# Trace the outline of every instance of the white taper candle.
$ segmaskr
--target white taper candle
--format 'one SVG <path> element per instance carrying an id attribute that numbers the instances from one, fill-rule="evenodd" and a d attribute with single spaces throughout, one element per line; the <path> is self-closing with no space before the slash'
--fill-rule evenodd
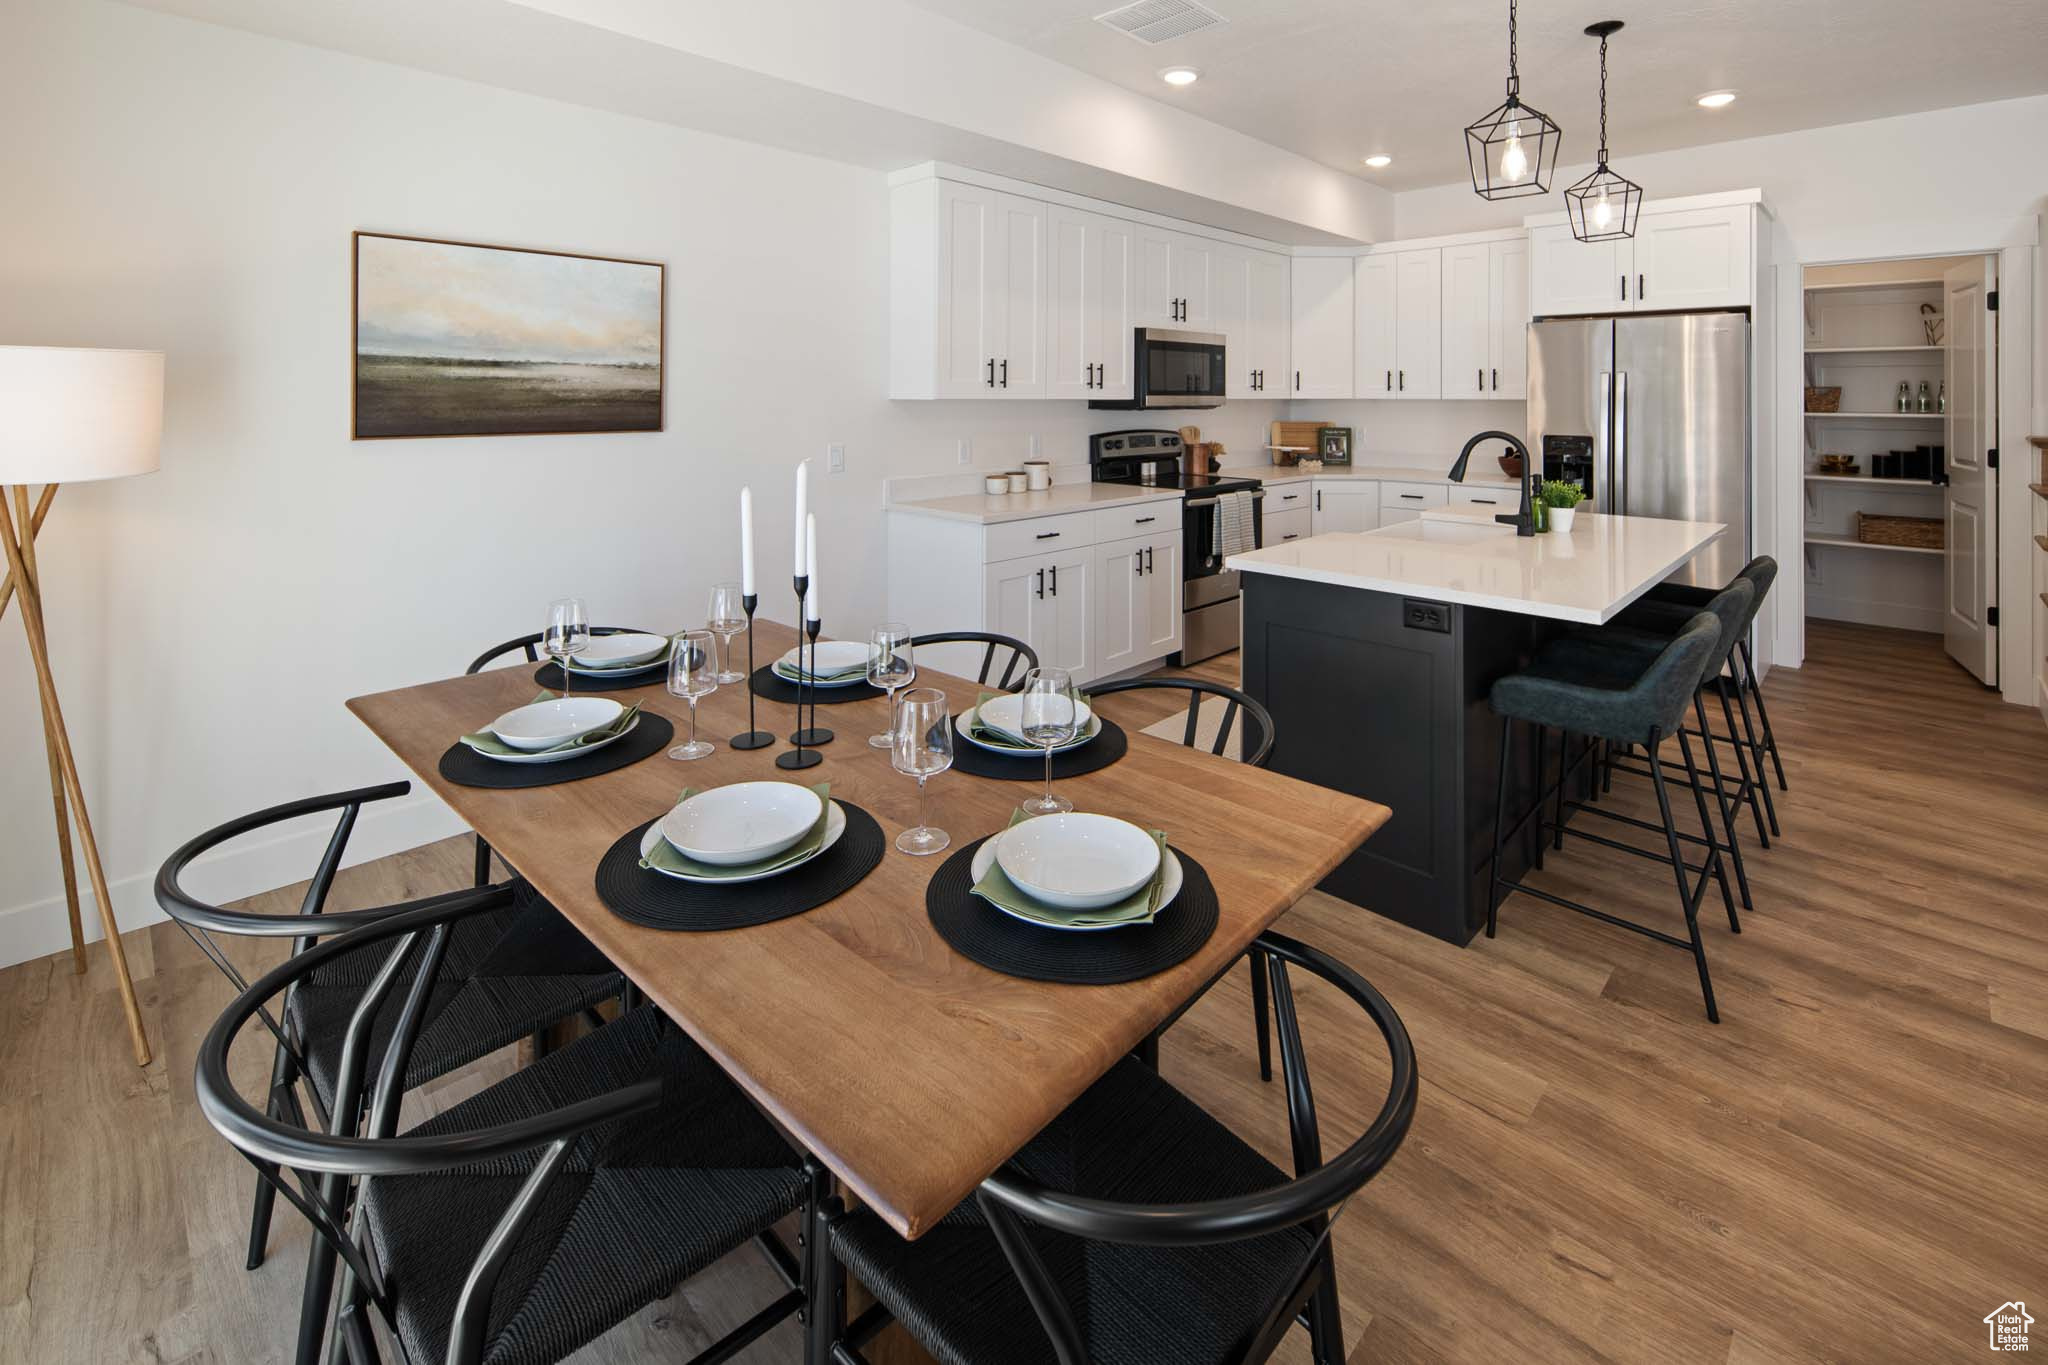
<path id="1" fill-rule="evenodd" d="M 742 567 L 742 595 L 749 598 L 756 596 L 754 568 L 753 514 L 750 486 L 744 486 L 740 496 L 740 532 Z"/>
<path id="2" fill-rule="evenodd" d="M 794 575 L 799 578 L 804 577 L 808 570 L 805 534 L 808 515 L 808 460 L 799 463 L 796 473 L 796 482 L 794 520 Z"/>
<path id="3" fill-rule="evenodd" d="M 806 601 L 805 618 L 807 622 L 822 621 L 819 605 L 819 586 L 820 576 L 817 549 L 815 516 L 807 514 L 804 527 L 803 548 L 809 572 L 809 586 Z"/>

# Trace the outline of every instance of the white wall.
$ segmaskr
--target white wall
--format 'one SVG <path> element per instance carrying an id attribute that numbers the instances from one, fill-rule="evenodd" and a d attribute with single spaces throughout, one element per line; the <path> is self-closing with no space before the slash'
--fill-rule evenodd
<path id="1" fill-rule="evenodd" d="M 452 674 L 487 645 L 534 628 L 549 597 L 578 591 L 600 619 L 669 629 L 701 620 L 707 585 L 736 573 L 736 491 L 756 487 L 767 612 L 788 612 L 773 590 L 790 549 L 783 510 L 796 459 L 813 455 L 833 628 L 861 631 L 884 611 L 879 505 L 885 475 L 953 472 L 955 439 L 972 437 L 977 465 L 1010 466 L 1036 432 L 1054 459 L 1085 459 L 1086 432 L 1143 423 L 1143 414 L 1089 413 L 1080 403 L 890 404 L 886 392 L 887 193 L 879 173 L 109 4 L 12 0 L 0 65 L 0 185 L 0 343 L 163 348 L 168 354 L 167 436 L 159 475 L 62 491 L 41 540 L 55 668 L 122 922 L 153 915 L 148 879 L 172 847 L 201 828 L 269 803 L 404 775 L 341 704 L 350 696 Z M 668 262 L 667 432 L 658 434 L 349 442 L 349 231 L 359 228 L 627 256 Z M 31 670 L 13 613 L 0 627 L 0 750 L 19 757 L 0 784 L 0 962 L 58 948 L 65 936 Z M 210 893 L 237 894 L 306 876 L 312 853 L 302 837 L 217 867 Z M 439 803 L 416 794 L 402 811 L 365 818 L 355 845 L 366 856 L 455 830 Z M 1201 422 L 1238 452 L 1256 449 L 1280 404 L 1233 404 Z M 845 442 L 849 472 L 823 476 L 823 449 Z"/>

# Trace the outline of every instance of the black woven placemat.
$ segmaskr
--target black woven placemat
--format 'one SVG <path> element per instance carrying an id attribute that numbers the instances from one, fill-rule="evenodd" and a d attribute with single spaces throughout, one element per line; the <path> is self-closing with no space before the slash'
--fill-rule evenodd
<path id="1" fill-rule="evenodd" d="M 621 836 L 604 854 L 595 873 L 595 889 L 609 910 L 630 922 L 658 929 L 691 932 L 726 930 L 764 924 L 808 911 L 854 887 L 878 864 L 886 847 L 882 830 L 870 813 L 848 801 L 838 800 L 848 824 L 837 844 L 789 872 L 755 882 L 718 884 L 688 882 L 640 867 L 640 841 L 653 820 L 641 823 Z"/>
<path id="2" fill-rule="evenodd" d="M 573 674 L 569 691 L 573 693 L 585 693 L 635 689 L 665 682 L 668 660 L 663 657 L 630 672 L 607 677 L 600 677 L 580 672 Z M 558 691 L 564 690 L 562 670 L 557 663 L 550 661 L 539 668 L 533 676 L 536 684 Z"/>
<path id="3" fill-rule="evenodd" d="M 990 969 L 1024 979 L 1079 985 L 1112 985 L 1141 979 L 1176 966 L 1199 950 L 1216 929 L 1220 912 L 1214 889 L 1204 869 L 1186 853 L 1175 849 L 1185 875 L 1181 890 L 1150 925 L 1086 932 L 1053 929 L 1018 920 L 971 894 L 971 861 L 984 840 L 977 840 L 947 858 L 934 873 L 927 889 L 927 911 L 931 924 L 955 951 Z"/>
<path id="4" fill-rule="evenodd" d="M 863 681 L 846 686 L 805 689 L 804 700 L 807 706 L 813 697 L 822 706 L 865 700 L 887 696 L 886 691 Z M 752 689 L 757 696 L 768 701 L 794 705 L 798 700 L 798 686 L 773 673 L 771 666 L 763 665 L 752 673 Z"/>
<path id="5" fill-rule="evenodd" d="M 438 764 L 439 773 L 450 782 L 471 787 L 513 789 L 554 785 L 596 776 L 621 769 L 661 751 L 674 736 L 674 727 L 666 718 L 643 710 L 635 727 L 625 737 L 585 755 L 545 764 L 516 764 L 490 759 L 457 742 L 444 752 Z"/>
<path id="6" fill-rule="evenodd" d="M 959 732 L 959 720 L 955 717 L 956 739 L 953 769 L 962 773 L 1001 780 L 1044 782 L 1047 761 L 1042 753 L 1014 755 L 997 753 L 975 745 Z M 1100 733 L 1088 743 L 1052 756 L 1052 776 L 1056 779 L 1074 777 L 1099 770 L 1116 762 L 1128 752 L 1127 734 L 1114 722 L 1103 717 Z"/>

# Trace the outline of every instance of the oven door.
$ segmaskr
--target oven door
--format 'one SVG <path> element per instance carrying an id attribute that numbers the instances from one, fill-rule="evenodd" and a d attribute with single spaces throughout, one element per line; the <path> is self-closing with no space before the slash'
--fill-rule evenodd
<path id="1" fill-rule="evenodd" d="M 1135 393 L 1144 408 L 1183 408 L 1220 406 L 1224 402 L 1226 381 L 1225 339 L 1222 335 L 1149 328 L 1136 330 Z"/>
<path id="2" fill-rule="evenodd" d="M 1197 495 L 1184 501 L 1182 555 L 1186 588 L 1186 608 L 1190 609 L 1236 596 L 1239 591 L 1239 572 L 1224 569 L 1217 526 L 1219 503 L 1218 497 Z M 1264 493 L 1262 489 L 1251 492 L 1253 548 L 1263 548 L 1262 514 Z"/>

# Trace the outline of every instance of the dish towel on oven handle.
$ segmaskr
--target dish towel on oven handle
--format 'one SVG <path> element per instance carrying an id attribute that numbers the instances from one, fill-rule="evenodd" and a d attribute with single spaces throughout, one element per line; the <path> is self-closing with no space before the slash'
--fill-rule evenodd
<path id="1" fill-rule="evenodd" d="M 1248 491 L 1219 495 L 1215 516 L 1211 524 L 1211 553 L 1219 558 L 1258 549 L 1254 528 L 1254 499 Z"/>

